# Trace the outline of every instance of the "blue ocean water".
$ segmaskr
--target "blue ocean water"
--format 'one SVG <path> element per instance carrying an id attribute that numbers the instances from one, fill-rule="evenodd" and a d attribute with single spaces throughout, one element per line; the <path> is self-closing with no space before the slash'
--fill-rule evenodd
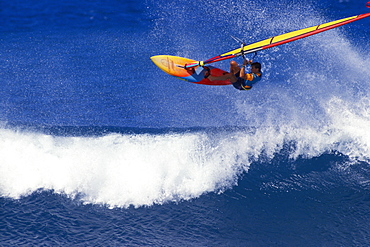
<path id="1" fill-rule="evenodd" d="M 230 36 L 235 36 L 249 43 L 287 32 L 366 12 L 365 2 L 355 0 L 265 1 L 188 1 L 125 0 L 35 1 L 16 0 L 0 2 L 0 123 L 0 246 L 368 246 L 370 242 L 370 93 L 369 88 L 370 68 L 370 17 L 336 29 L 259 53 L 256 59 L 263 64 L 264 79 L 249 92 L 239 92 L 230 86 L 212 87 L 183 82 L 163 73 L 150 61 L 149 56 L 163 54 L 176 55 L 201 60 L 215 56 L 238 46 Z M 221 68 L 228 69 L 227 61 L 216 64 Z"/>

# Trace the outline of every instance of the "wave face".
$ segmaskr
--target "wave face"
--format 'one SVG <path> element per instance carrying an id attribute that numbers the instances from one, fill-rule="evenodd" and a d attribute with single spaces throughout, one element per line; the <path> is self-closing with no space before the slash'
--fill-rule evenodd
<path id="1" fill-rule="evenodd" d="M 287 32 L 365 12 L 362 4 L 350 1 L 312 1 L 305 3 L 294 1 L 267 2 L 263 1 L 217 1 L 192 3 L 188 1 L 165 2 L 148 0 L 139 3 L 135 1 L 115 2 L 67 1 L 52 4 L 48 1 L 3 3 L 0 17 L 3 45 L 0 49 L 1 78 L 0 103 L 0 202 L 3 206 L 0 219 L 4 235 L 0 239 L 5 245 L 45 244 L 78 245 L 105 245 L 238 246 L 310 246 L 315 245 L 368 246 L 370 129 L 369 86 L 370 70 L 369 20 L 365 19 L 336 29 L 258 53 L 256 59 L 263 64 L 264 79 L 249 92 L 238 92 L 230 86 L 212 87 L 187 83 L 166 75 L 150 62 L 150 55 L 168 54 L 203 60 L 237 47 L 230 35 L 250 43 Z M 228 69 L 227 61 L 216 65 Z"/>
<path id="2" fill-rule="evenodd" d="M 67 194 L 73 198 L 77 196 L 85 202 L 103 204 L 113 207 L 145 206 L 167 202 L 192 199 L 209 192 L 222 192 L 238 184 L 238 179 L 249 170 L 251 165 L 265 167 L 266 161 L 275 172 L 273 159 L 283 163 L 288 163 L 293 171 L 301 168 L 293 161 L 312 160 L 329 154 L 334 161 L 339 157 L 347 157 L 334 168 L 346 170 L 353 164 L 369 161 L 368 138 L 362 135 L 361 125 L 347 123 L 347 128 L 325 129 L 310 128 L 306 126 L 290 128 L 283 126 L 279 128 L 267 127 L 243 129 L 206 129 L 187 131 L 157 131 L 163 133 L 112 133 L 99 136 L 58 136 L 32 131 L 5 129 L 1 130 L 1 191 L 4 196 L 19 198 L 31 194 L 39 189 L 51 190 L 57 193 Z M 367 179 L 360 177 L 353 183 L 367 185 Z M 317 181 L 319 188 L 323 182 Z M 362 123 L 357 118 L 355 123 Z M 317 165 L 312 165 L 314 171 Z M 291 184 L 293 190 L 296 184 Z M 308 182 L 303 179 L 302 183 Z"/>

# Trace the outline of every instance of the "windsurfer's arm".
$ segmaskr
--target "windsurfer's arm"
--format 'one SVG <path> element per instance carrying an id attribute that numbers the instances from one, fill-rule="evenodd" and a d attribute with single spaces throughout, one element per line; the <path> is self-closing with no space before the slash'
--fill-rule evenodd
<path id="1" fill-rule="evenodd" d="M 244 59 L 243 65 L 240 72 L 240 77 L 246 79 L 247 79 L 246 77 L 245 68 L 247 64 L 251 64 L 252 62 L 252 60 L 248 61 L 249 60 Z"/>

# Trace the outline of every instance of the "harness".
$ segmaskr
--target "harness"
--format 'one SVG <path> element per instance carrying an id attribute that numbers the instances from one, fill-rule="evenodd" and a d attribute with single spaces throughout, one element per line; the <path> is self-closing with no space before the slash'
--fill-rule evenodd
<path id="1" fill-rule="evenodd" d="M 234 75 L 236 76 L 238 80 L 234 83 L 232 84 L 236 89 L 243 90 L 250 90 L 252 87 L 252 85 L 260 81 L 262 77 L 262 73 L 257 74 L 253 73 L 248 73 L 251 74 L 252 74 L 253 78 L 251 81 L 248 80 L 249 83 L 246 83 L 247 80 L 243 78 L 239 77 L 240 76 L 240 72 L 239 72 Z"/>

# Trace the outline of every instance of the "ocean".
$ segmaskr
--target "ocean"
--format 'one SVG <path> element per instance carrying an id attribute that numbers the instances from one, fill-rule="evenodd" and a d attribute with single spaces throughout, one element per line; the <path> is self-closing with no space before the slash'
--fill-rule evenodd
<path id="1" fill-rule="evenodd" d="M 204 60 L 238 47 L 231 35 L 250 43 L 295 30 L 367 12 L 364 0 L 313 0 L 305 1 L 237 0 L 233 1 L 151 0 L 60 0 L 17 0 L 0 2 L 0 246 L 370 246 L 370 18 L 365 19 L 294 42 L 259 52 L 255 60 L 262 64 L 264 78 L 251 91 L 239 91 L 230 86 L 207 86 L 188 83 L 167 75 L 151 62 L 150 57 L 156 55 L 172 55 Z M 229 60 L 213 64 L 227 71 Z"/>

